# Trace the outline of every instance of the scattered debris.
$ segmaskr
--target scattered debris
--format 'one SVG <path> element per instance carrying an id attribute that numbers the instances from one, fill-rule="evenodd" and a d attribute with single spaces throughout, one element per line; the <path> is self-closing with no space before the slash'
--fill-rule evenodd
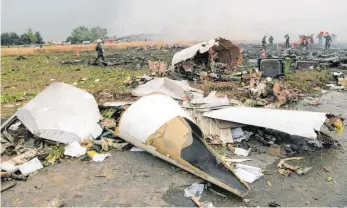
<path id="1" fill-rule="evenodd" d="M 324 166 L 323 169 L 327 172 L 332 172 L 332 170 L 331 166 Z"/>
<path id="2" fill-rule="evenodd" d="M 23 60 L 27 59 L 27 58 L 21 55 L 20 55 L 15 59 L 18 60 Z"/>
<path id="3" fill-rule="evenodd" d="M 242 200 L 246 203 L 248 203 L 252 200 L 248 199 L 244 199 Z"/>
<path id="4" fill-rule="evenodd" d="M 137 152 L 141 152 L 146 151 L 142 149 L 134 146 L 134 147 L 131 148 L 130 151 Z"/>
<path id="5" fill-rule="evenodd" d="M 269 149 L 269 154 L 273 156 L 279 156 L 277 157 L 281 156 L 281 150 L 279 145 L 273 144 L 272 144 Z"/>
<path id="6" fill-rule="evenodd" d="M 228 158 L 224 160 L 228 163 L 240 163 L 248 161 L 251 161 L 253 159 L 230 159 Z"/>
<path id="7" fill-rule="evenodd" d="M 1 183 L 1 192 L 5 191 L 15 186 L 16 186 L 17 183 L 14 181 L 10 181 L 6 183 Z"/>
<path id="8" fill-rule="evenodd" d="M 308 173 L 312 168 L 313 167 L 307 167 L 303 169 L 300 169 L 300 168 L 295 172 L 299 175 L 303 175 Z"/>
<path id="9" fill-rule="evenodd" d="M 204 186 L 206 185 L 202 184 L 193 183 L 191 186 L 185 189 L 184 190 L 184 196 L 187 197 L 193 197 L 193 196 L 197 198 L 199 201 L 201 197 L 204 189 Z"/>
<path id="10" fill-rule="evenodd" d="M 274 201 L 275 202 L 269 202 L 269 205 L 268 203 L 269 207 L 281 207 L 281 205 Z"/>
<path id="11" fill-rule="evenodd" d="M 261 170 L 260 168 L 251 166 L 238 163 L 237 162 L 236 166 L 235 170 L 234 170 L 237 176 L 244 181 L 249 182 L 247 183 L 252 183 L 263 175 Z"/>
<path id="12" fill-rule="evenodd" d="M 241 156 L 245 156 L 246 158 L 249 154 L 251 150 L 251 148 L 247 150 L 240 148 L 235 148 L 234 153 L 235 154 Z"/>
<path id="13" fill-rule="evenodd" d="M 305 158 L 301 157 L 293 157 L 289 158 L 281 159 L 277 166 L 279 168 L 284 168 L 289 169 L 293 171 L 295 171 L 300 167 L 295 166 L 295 167 L 290 165 L 286 163 L 286 161 L 295 160 L 302 160 Z"/>
<path id="14" fill-rule="evenodd" d="M 188 97 L 192 95 L 193 96 L 199 96 L 201 99 L 203 96 L 203 92 L 200 90 L 190 87 L 188 83 L 184 81 L 177 81 L 165 78 L 158 78 L 153 80 L 152 80 L 143 85 L 141 85 L 132 91 L 133 95 L 140 97 L 141 97 L 152 94 L 153 93 L 161 93 L 169 96 L 175 99 L 182 100 L 190 99 Z"/>
<path id="15" fill-rule="evenodd" d="M 206 208 L 214 208 L 214 204 L 213 206 L 212 202 L 204 201 L 206 202 L 202 202 L 203 207 Z"/>
<path id="16" fill-rule="evenodd" d="M 26 176 L 27 175 L 42 168 L 43 168 L 43 166 L 39 159 L 36 156 L 34 159 L 30 160 L 30 161 L 18 166 L 19 169 L 22 174 Z"/>
<path id="17" fill-rule="evenodd" d="M 168 64 L 165 62 L 158 61 L 154 61 L 148 60 L 148 64 L 149 72 L 151 75 L 154 75 L 158 77 L 166 77 L 168 74 Z"/>
<path id="18" fill-rule="evenodd" d="M 319 99 L 315 99 L 309 102 L 311 103 L 308 104 L 313 105 L 320 105 L 321 104 Z"/>
<path id="19" fill-rule="evenodd" d="M 347 88 L 347 76 L 343 77 L 345 78 L 338 78 L 338 85 L 343 86 L 345 88 Z"/>
<path id="20" fill-rule="evenodd" d="M 15 157 L 14 157 L 7 161 L 1 163 L 3 169 L 5 166 L 9 167 L 9 169 L 13 168 L 9 165 L 20 165 L 27 162 L 37 156 L 39 152 L 37 149 L 31 149 L 27 151 Z M 4 169 L 5 170 L 9 172 L 13 172 L 12 171 Z"/>
<path id="21" fill-rule="evenodd" d="M 269 187 L 272 187 L 272 183 L 269 181 L 266 182 Z"/>
<path id="22" fill-rule="evenodd" d="M 297 166 L 293 166 L 288 164 L 286 161 L 295 160 L 301 160 L 304 158 L 302 157 L 293 157 L 291 158 L 287 158 L 280 160 L 280 161 L 277 166 L 279 168 L 278 171 L 281 174 L 287 176 L 294 172 L 298 175 L 304 175 L 308 173 L 309 173 L 312 168 L 312 167 L 301 168 Z"/>
<path id="23" fill-rule="evenodd" d="M 86 154 L 87 149 L 83 147 L 77 142 L 76 141 L 72 143 L 65 147 L 65 149 L 64 154 L 70 156 L 74 157 L 78 157 L 82 156 Z"/>
<path id="24" fill-rule="evenodd" d="M 93 140 L 93 144 L 99 145 L 101 146 L 101 150 L 106 151 L 108 151 L 113 148 L 118 150 L 120 151 L 124 149 L 124 147 L 128 146 L 130 144 L 127 142 L 121 142 L 117 143 L 114 139 L 110 138 L 106 138 L 102 137 L 101 138 L 100 140 Z"/>
<path id="25" fill-rule="evenodd" d="M 198 198 L 194 196 L 191 196 L 191 198 L 194 202 L 199 208 L 204 208 L 204 205 L 200 202 Z"/>
<path id="26" fill-rule="evenodd" d="M 278 171 L 281 175 L 288 176 L 292 174 L 294 172 L 289 169 L 284 169 L 280 168 L 279 170 L 278 168 Z"/>
<path id="27" fill-rule="evenodd" d="M 104 161 L 107 157 L 111 157 L 111 154 L 110 153 L 104 154 L 100 154 L 95 151 L 95 150 L 91 150 L 87 152 L 88 156 L 94 161 L 96 162 L 100 162 Z"/>

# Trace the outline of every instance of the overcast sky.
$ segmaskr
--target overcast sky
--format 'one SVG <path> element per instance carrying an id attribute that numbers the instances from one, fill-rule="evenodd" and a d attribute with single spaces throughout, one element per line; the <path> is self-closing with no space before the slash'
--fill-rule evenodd
<path id="1" fill-rule="evenodd" d="M 347 0 L 98 0 L 1 0 L 1 32 L 14 32 L 21 33 L 29 28 L 40 31 L 45 40 L 65 40 L 73 28 L 80 25 L 84 25 L 89 27 L 96 26 L 107 28 L 110 36 L 115 35 L 119 36 L 137 33 L 159 33 L 168 35 L 174 39 L 195 39 L 200 40 L 212 38 L 219 36 L 235 40 L 260 40 L 263 35 L 273 35 L 276 41 L 284 41 L 283 36 L 287 33 L 296 38 L 298 34 L 308 34 L 326 31 L 337 34 L 340 40 L 347 40 L 347 26 L 346 22 L 347 16 Z"/>

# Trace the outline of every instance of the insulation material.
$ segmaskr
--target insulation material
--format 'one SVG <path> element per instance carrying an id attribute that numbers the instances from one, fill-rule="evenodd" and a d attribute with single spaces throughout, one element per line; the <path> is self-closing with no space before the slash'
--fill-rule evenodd
<path id="1" fill-rule="evenodd" d="M 202 130 L 205 136 L 208 137 L 213 138 L 217 137 L 223 144 L 229 143 L 233 143 L 233 141 L 232 130 L 229 128 L 221 128 L 218 124 L 215 119 L 213 119 L 205 117 L 200 113 L 197 113 L 193 115 L 197 124 Z"/>

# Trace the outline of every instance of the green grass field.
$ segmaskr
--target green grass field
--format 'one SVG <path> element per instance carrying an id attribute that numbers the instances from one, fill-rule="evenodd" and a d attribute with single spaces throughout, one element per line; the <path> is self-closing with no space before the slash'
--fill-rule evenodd
<path id="1" fill-rule="evenodd" d="M 53 54 L 24 56 L 28 59 L 16 60 L 17 56 L 13 56 L 1 57 L 1 115 L 6 117 L 10 113 L 14 112 L 17 106 L 11 108 L 9 104 L 21 103 L 22 104 L 26 102 L 53 82 L 62 82 L 70 84 L 77 82 L 76 86 L 89 92 L 94 93 L 100 90 L 107 90 L 113 92 L 117 92 L 124 91 L 125 88 L 124 81 L 128 77 L 145 74 L 148 70 L 144 69 L 127 69 L 116 67 L 109 67 L 89 66 L 84 64 L 70 65 L 64 65 L 60 64 L 61 61 L 70 60 L 75 60 L 76 58 L 74 53 L 51 53 Z M 92 52 L 82 52 L 80 59 L 93 59 L 96 54 Z M 88 78 L 85 82 L 80 80 L 84 78 Z M 94 81 L 98 79 L 98 83 Z"/>

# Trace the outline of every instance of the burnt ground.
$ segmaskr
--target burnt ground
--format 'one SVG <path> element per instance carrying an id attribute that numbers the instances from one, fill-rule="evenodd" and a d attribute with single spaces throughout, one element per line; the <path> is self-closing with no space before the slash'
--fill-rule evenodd
<path id="1" fill-rule="evenodd" d="M 78 159 L 66 162 L 42 169 L 37 174 L 30 176 L 26 182 L 17 182 L 16 186 L 2 193 L 1 206 L 50 206 L 49 202 L 58 198 L 63 198 L 65 206 L 161 206 L 195 206 L 189 198 L 184 197 L 184 189 L 195 182 L 204 181 L 145 152 L 121 152 L 111 151 L 112 157 L 100 163 L 82 161 Z M 239 206 L 268 206 L 269 202 L 275 201 L 282 206 L 337 206 L 341 207 L 347 205 L 347 175 L 345 171 L 347 167 L 347 152 L 343 149 L 336 149 L 331 148 L 317 151 L 311 154 L 304 154 L 304 159 L 299 166 L 313 166 L 312 170 L 307 175 L 299 176 L 294 174 L 288 177 L 282 176 L 277 172 L 276 167 L 279 157 L 274 161 L 268 162 L 264 154 L 263 160 L 269 163 L 266 168 L 265 175 L 251 185 L 252 190 L 246 198 L 250 199 L 250 203 L 246 204 L 242 200 L 235 196 L 222 197 L 209 190 L 204 190 L 201 200 L 213 202 L 214 206 L 222 207 Z M 347 115 L 347 93 L 330 92 L 321 98 L 322 104 L 318 106 L 307 106 L 300 103 L 294 108 L 302 110 L 329 112 Z M 347 147 L 347 131 L 344 131 L 343 135 L 337 138 L 344 147 Z M 323 167 L 331 167 L 331 172 L 324 171 Z M 331 177 L 333 181 L 328 182 L 326 177 Z M 271 182 L 271 188 L 267 182 Z"/>

